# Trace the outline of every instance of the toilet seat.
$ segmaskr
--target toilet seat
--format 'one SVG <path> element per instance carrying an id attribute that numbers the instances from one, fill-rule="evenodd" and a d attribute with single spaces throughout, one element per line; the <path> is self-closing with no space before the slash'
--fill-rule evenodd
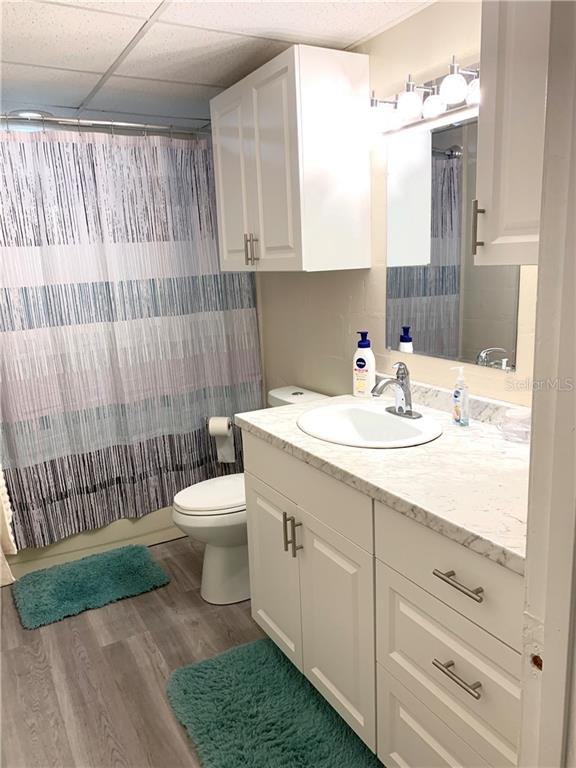
<path id="1" fill-rule="evenodd" d="M 244 480 L 244 473 L 237 473 L 207 480 L 188 487 L 176 494 L 173 501 L 173 506 L 176 511 L 186 516 L 222 516 L 245 510 L 246 506 Z"/>

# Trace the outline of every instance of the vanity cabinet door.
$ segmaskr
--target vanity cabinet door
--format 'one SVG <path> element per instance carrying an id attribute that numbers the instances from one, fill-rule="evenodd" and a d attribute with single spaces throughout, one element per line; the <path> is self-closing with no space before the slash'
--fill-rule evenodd
<path id="1" fill-rule="evenodd" d="M 284 551 L 284 533 L 286 522 L 300 514 L 295 504 L 246 472 L 245 479 L 250 564 L 251 604 L 253 618 L 296 666 L 302 672 L 302 633 L 300 603 L 300 579 L 298 558 L 292 556 L 292 550 Z"/>
<path id="2" fill-rule="evenodd" d="M 538 259 L 543 160 L 550 15 L 550 2 L 538 0 L 524 0 L 504 1 L 484 0 L 482 4 L 481 59 L 481 78 L 482 100 L 480 105 L 477 165 L 477 189 L 478 207 L 485 211 L 477 215 L 477 240 L 484 244 L 477 246 L 475 260 L 476 265 L 536 264 Z"/>
<path id="3" fill-rule="evenodd" d="M 215 172 L 215 184 L 217 201 L 220 266 L 222 271 L 251 271 L 255 268 L 249 264 L 246 237 L 250 232 L 248 191 L 246 182 L 248 169 L 247 165 L 249 152 L 247 130 L 249 122 L 248 115 L 251 105 L 243 89 L 235 86 L 211 101 L 211 118 Z"/>
<path id="4" fill-rule="evenodd" d="M 375 677 L 373 556 L 304 511 L 299 511 L 298 516 L 303 525 L 297 529 L 298 542 L 303 548 L 297 552 L 300 563 L 304 672 L 311 682 L 370 748 L 375 749 Z"/>

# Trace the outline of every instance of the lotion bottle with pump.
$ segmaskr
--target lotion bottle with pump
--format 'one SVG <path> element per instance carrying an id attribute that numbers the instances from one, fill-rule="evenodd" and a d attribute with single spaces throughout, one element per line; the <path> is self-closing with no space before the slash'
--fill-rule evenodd
<path id="1" fill-rule="evenodd" d="M 461 426 L 469 426 L 469 393 L 464 376 L 464 366 L 457 366 L 450 369 L 459 371 L 458 377 L 453 390 L 452 399 L 452 412 L 454 424 Z"/>
<path id="2" fill-rule="evenodd" d="M 410 334 L 410 326 L 402 326 L 402 333 L 400 337 L 399 351 L 405 353 L 412 353 L 414 352 L 412 336 Z"/>
<path id="3" fill-rule="evenodd" d="M 361 338 L 358 343 L 358 347 L 353 359 L 353 395 L 357 397 L 370 397 L 373 388 L 376 382 L 376 367 L 375 358 L 371 348 L 371 343 L 368 338 L 368 331 L 357 331 Z"/>

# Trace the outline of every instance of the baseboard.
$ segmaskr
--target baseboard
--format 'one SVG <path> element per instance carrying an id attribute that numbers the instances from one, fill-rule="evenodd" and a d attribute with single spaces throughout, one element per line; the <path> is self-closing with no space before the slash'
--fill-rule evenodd
<path id="1" fill-rule="evenodd" d="M 131 544 L 141 544 L 149 546 L 186 536 L 172 522 L 172 507 L 166 507 L 138 519 L 125 519 L 117 521 L 103 528 L 76 535 L 49 546 L 41 548 L 28 548 L 7 558 L 10 567 L 16 579 L 27 573 L 77 559 L 120 546 Z"/>

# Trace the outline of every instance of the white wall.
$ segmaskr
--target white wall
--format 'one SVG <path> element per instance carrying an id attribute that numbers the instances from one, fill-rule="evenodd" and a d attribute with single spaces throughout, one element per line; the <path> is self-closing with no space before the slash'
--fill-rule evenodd
<path id="1" fill-rule="evenodd" d="M 379 369 L 386 373 L 402 355 L 386 350 L 385 310 L 386 306 L 386 169 L 382 151 L 374 149 L 372 160 L 372 219 L 373 265 L 371 270 L 316 274 L 272 273 L 258 275 L 259 304 L 266 383 L 267 388 L 288 384 L 300 384 L 330 394 L 340 394 L 351 390 L 351 361 L 356 342 L 355 331 L 369 329 Z M 371 84 L 380 99 L 399 91 L 408 72 L 419 82 L 443 74 L 453 53 L 464 65 L 478 62 L 480 47 L 480 2 L 437 2 L 393 28 L 359 46 L 357 50 L 371 56 Z M 531 398 L 528 380 L 532 373 L 534 334 L 535 279 L 533 275 L 526 275 L 521 291 L 516 375 L 467 365 L 467 376 L 472 393 L 529 405 Z M 448 387 L 452 385 L 454 376 L 450 361 L 413 355 L 407 358 L 414 379 Z"/>

